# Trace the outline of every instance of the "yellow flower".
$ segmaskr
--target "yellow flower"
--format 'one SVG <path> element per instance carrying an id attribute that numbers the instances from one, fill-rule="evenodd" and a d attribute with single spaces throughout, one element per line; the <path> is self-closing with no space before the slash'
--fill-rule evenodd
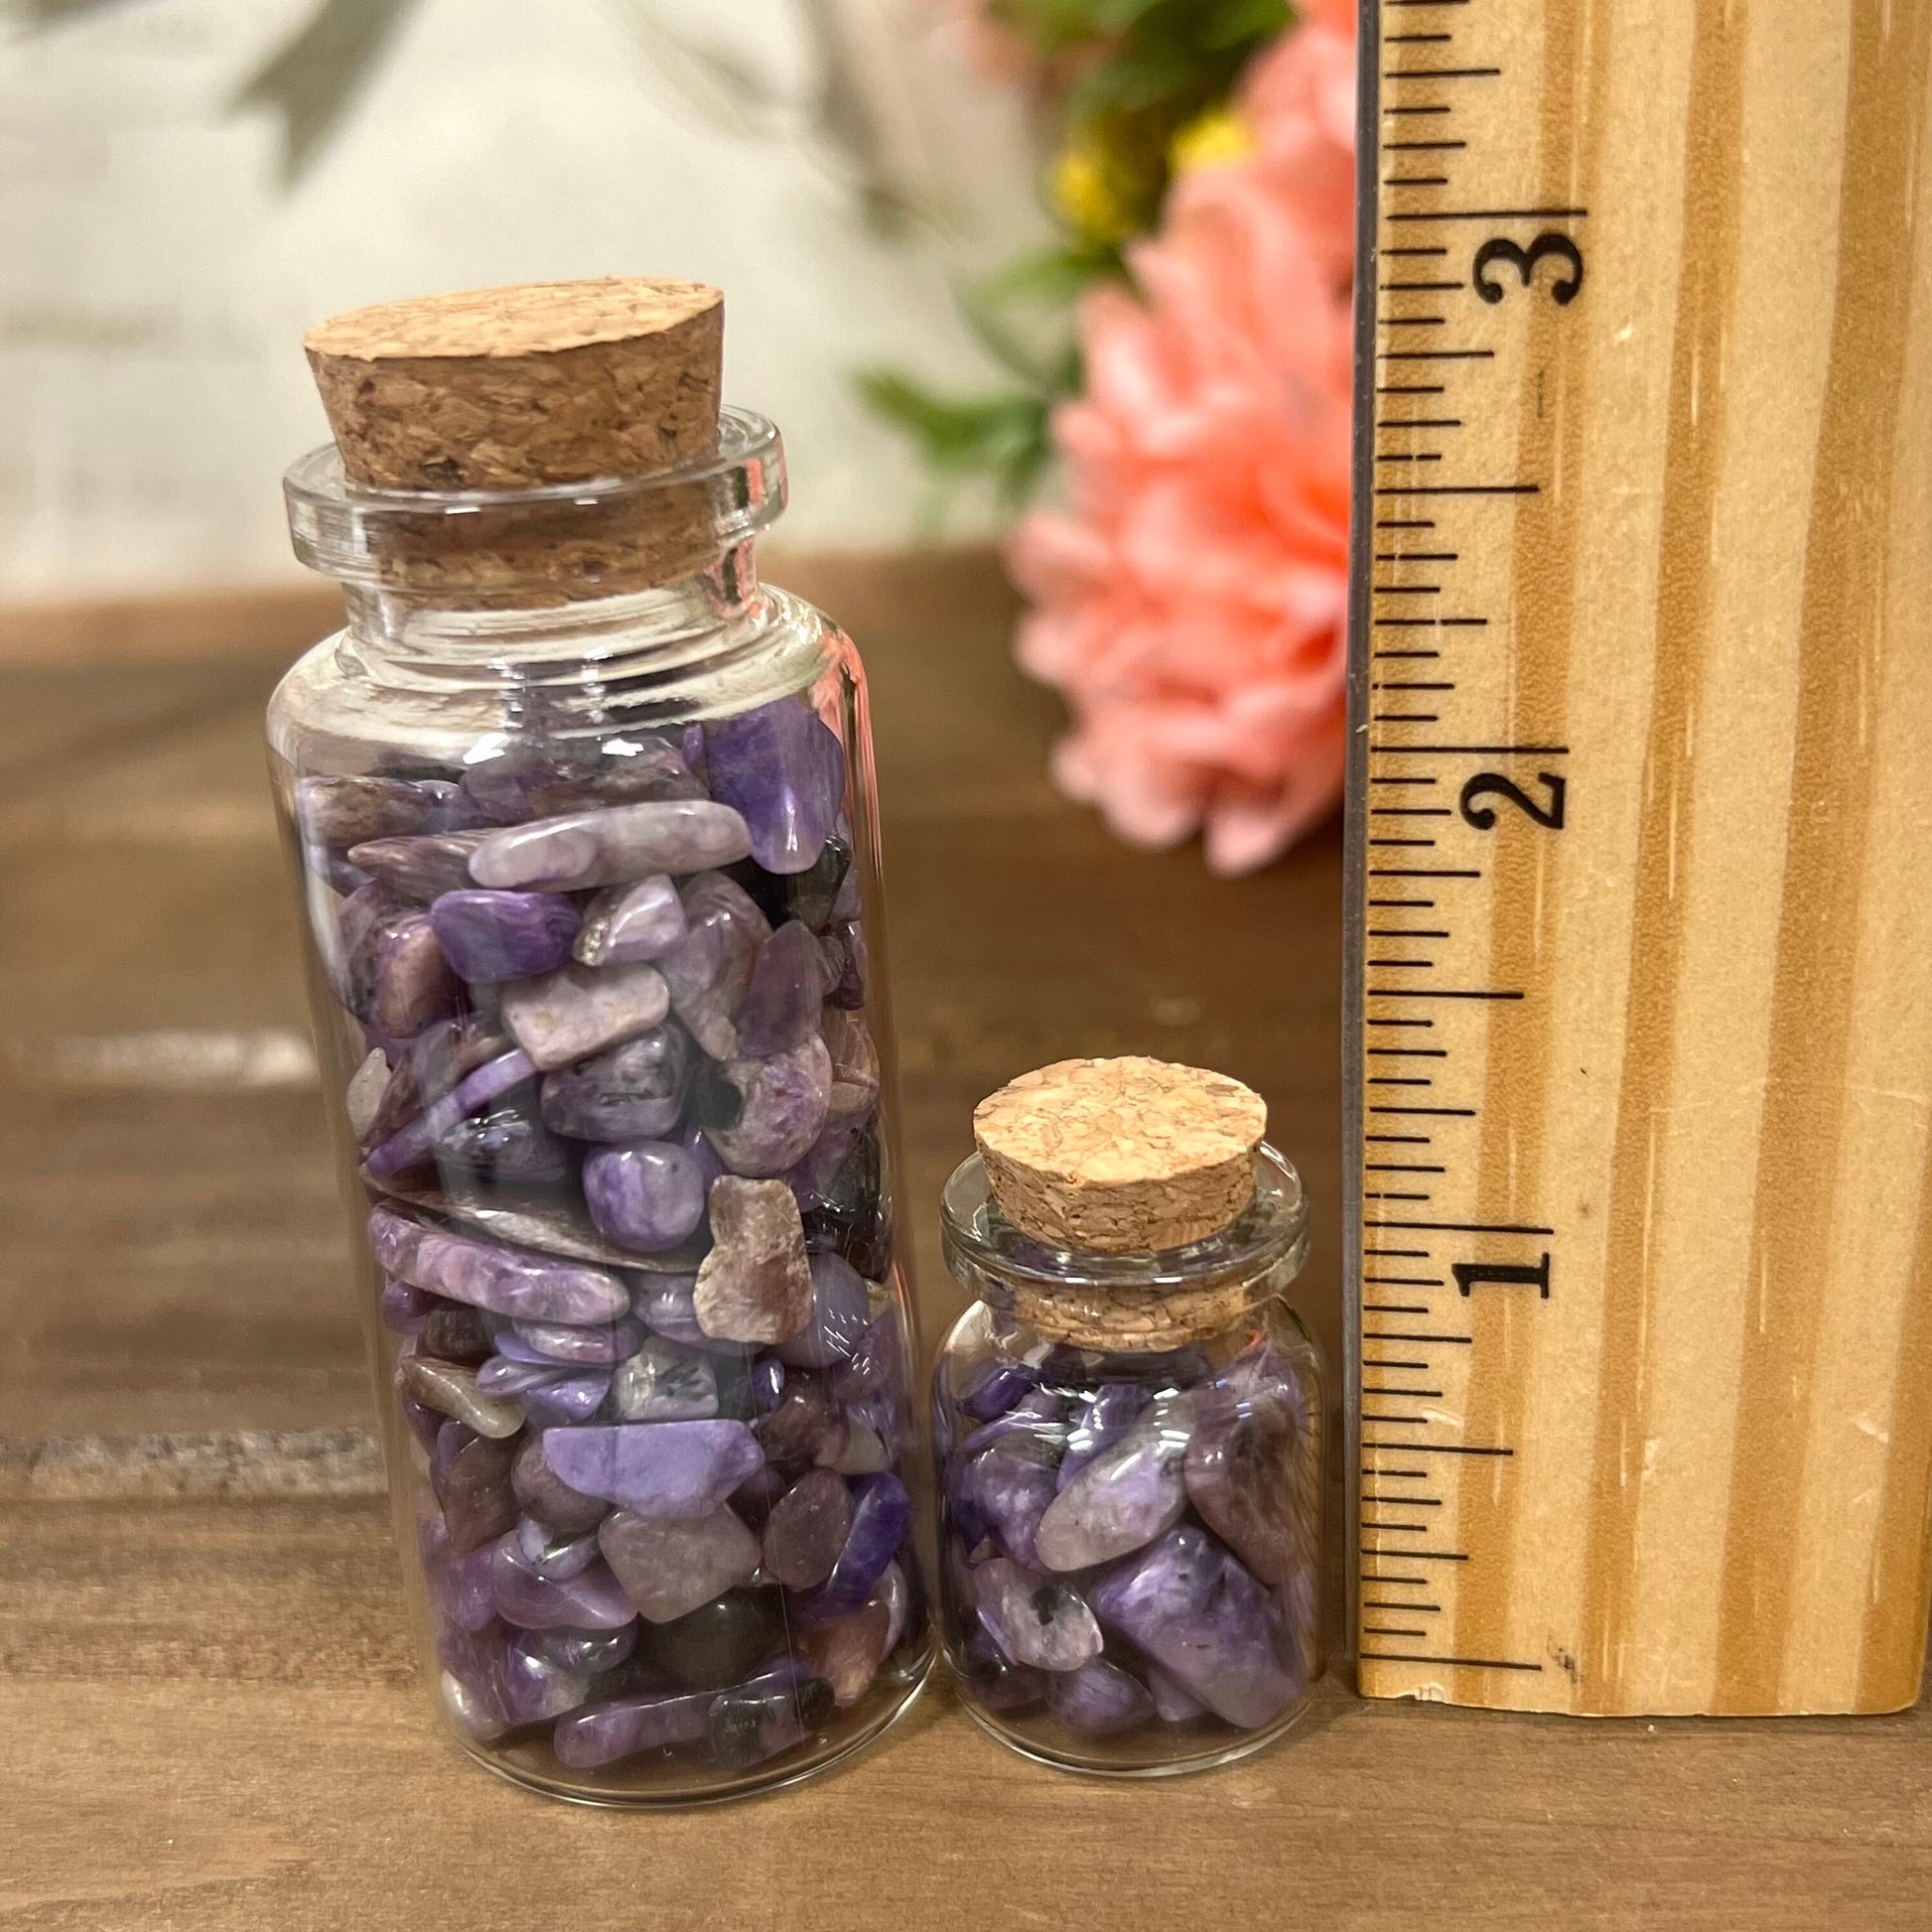
<path id="1" fill-rule="evenodd" d="M 1126 193 L 1106 149 L 1089 135 L 1078 135 L 1062 150 L 1051 168 L 1050 185 L 1053 206 L 1062 218 L 1085 238 L 1098 242 L 1117 243 L 1133 235 L 1141 224 L 1134 199 Z"/>
<path id="2" fill-rule="evenodd" d="M 1169 150 L 1170 166 L 1175 177 L 1194 170 L 1245 160 L 1256 151 L 1252 127 L 1236 112 L 1223 106 L 1206 110 L 1180 128 L 1173 137 Z"/>

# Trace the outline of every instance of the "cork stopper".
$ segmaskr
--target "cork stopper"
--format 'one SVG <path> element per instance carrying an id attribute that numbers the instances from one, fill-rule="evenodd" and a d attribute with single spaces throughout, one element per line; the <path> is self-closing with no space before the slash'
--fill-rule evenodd
<path id="1" fill-rule="evenodd" d="M 1253 1159 L 1266 1131 L 1266 1104 L 1248 1087 L 1222 1074 L 1142 1057 L 1061 1061 L 1023 1076 L 982 1102 L 974 1114 L 974 1132 L 995 1199 L 1009 1220 L 1035 1238 L 1065 1248 L 1114 1253 L 1160 1251 L 1203 1240 L 1233 1222 L 1254 1194 Z"/>
<path id="2" fill-rule="evenodd" d="M 611 278 L 436 295 L 383 304 L 335 317 L 308 333 L 305 347 L 348 478 L 365 486 L 413 490 L 505 489 L 644 475 L 702 455 L 716 444 L 721 390 L 724 298 L 715 288 L 684 282 Z"/>
<path id="3" fill-rule="evenodd" d="M 335 317 L 309 332 L 304 345 L 349 482 L 364 488 L 417 491 L 511 491 L 646 477 L 702 458 L 718 446 L 724 300 L 717 289 L 685 282 L 609 278 L 437 295 L 379 305 Z M 385 533 L 397 587 L 479 605 L 540 604 L 650 587 L 704 565 L 710 518 L 704 492 L 693 485 L 585 508 L 495 509 L 410 530 L 398 523 Z"/>

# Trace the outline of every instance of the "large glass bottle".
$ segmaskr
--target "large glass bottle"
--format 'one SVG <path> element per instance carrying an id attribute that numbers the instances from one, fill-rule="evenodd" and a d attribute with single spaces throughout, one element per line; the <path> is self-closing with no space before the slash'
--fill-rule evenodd
<path id="1" fill-rule="evenodd" d="M 291 669 L 269 707 L 271 766 L 310 938 L 316 1027 L 354 1232 L 408 1587 L 439 1708 L 469 1751 L 517 1781 L 579 1799 L 631 1803 L 719 1797 L 800 1777 L 863 1744 L 911 1701 L 929 1664 L 928 1621 L 913 1538 L 912 1338 L 906 1283 L 896 1256 L 894 1078 L 881 941 L 878 836 L 864 675 L 851 641 L 815 609 L 759 582 L 753 543 L 783 506 L 781 444 L 769 422 L 726 410 L 716 451 L 648 477 L 508 490 L 391 491 L 349 485 L 333 447 L 297 463 L 286 482 L 296 552 L 345 587 L 349 622 Z M 601 563 L 643 533 L 642 551 L 684 560 L 666 581 L 613 591 Z"/>

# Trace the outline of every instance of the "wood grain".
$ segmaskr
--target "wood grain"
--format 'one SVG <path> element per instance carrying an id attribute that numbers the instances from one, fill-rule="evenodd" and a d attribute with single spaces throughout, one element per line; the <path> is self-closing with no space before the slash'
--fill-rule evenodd
<path id="1" fill-rule="evenodd" d="M 1503 0 L 1453 16 L 1383 11 L 1383 137 L 1435 135 L 1431 178 L 1382 164 L 1379 248 L 1378 279 L 1377 381 L 1429 386 L 1428 402 L 1377 401 L 1375 509 L 1435 562 L 1377 563 L 1368 609 L 1365 878 L 1413 883 L 1364 974 L 1361 1102 L 1369 1128 L 1416 1130 L 1364 1146 L 1362 1301 L 1413 1304 L 1362 1345 L 1364 1412 L 1388 1423 L 1364 1459 L 1362 1684 L 1373 1694 L 1589 1714 L 1882 1711 L 1917 1697 L 1932 1565 L 1932 1276 L 1925 1270 L 1932 1021 L 1921 826 L 1932 812 L 1927 438 L 1932 438 L 1932 8 L 1827 0 Z M 1460 788 L 1489 768 L 1567 807 L 1559 829 L 1506 805 L 1482 828 Z M 1431 1569 L 1430 1609 L 1388 1614 L 1405 1589 L 1367 1587 L 1397 1567 Z M 1484 299 L 1477 262 L 1498 244 L 1546 251 L 1520 278 L 1505 252 Z M 1407 1459 L 1432 1473 L 1405 1513 L 1382 1477 Z M 1457 1280 L 1467 1265 L 1547 1269 L 1540 1281 Z M 1401 263 L 1429 262 L 1430 289 L 1392 287 Z M 1586 266 L 1564 302 L 1559 242 Z"/>

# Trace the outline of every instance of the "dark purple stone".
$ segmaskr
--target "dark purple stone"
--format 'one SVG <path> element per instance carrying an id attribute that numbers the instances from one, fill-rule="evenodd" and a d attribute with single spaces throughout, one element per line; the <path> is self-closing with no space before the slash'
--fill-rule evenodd
<path id="1" fill-rule="evenodd" d="M 854 1512 L 851 1493 L 844 1478 L 829 1469 L 815 1468 L 808 1471 L 777 1500 L 763 1526 L 762 1557 L 766 1577 L 792 1589 L 812 1589 L 828 1581 L 851 1533 Z"/>
<path id="2" fill-rule="evenodd" d="M 1046 1689 L 1048 1709 L 1060 1723 L 1084 1735 L 1099 1738 L 1119 1735 L 1146 1724 L 1155 1714 L 1154 1701 L 1145 1686 L 1131 1673 L 1102 1658 L 1095 1658 L 1074 1672 L 1052 1674 Z"/>
<path id="3" fill-rule="evenodd" d="M 1040 1568 L 1035 1541 L 1041 1517 L 1056 1493 L 1053 1461 L 1022 1438 L 981 1451 L 971 1462 L 972 1494 L 980 1516 L 1012 1559 L 1030 1572 Z"/>
<path id="4" fill-rule="evenodd" d="M 393 1040 L 406 1040 L 421 1033 L 426 1027 L 455 1013 L 462 997 L 459 984 L 445 960 L 425 913 L 407 912 L 383 920 L 373 934 L 366 962 L 368 998 L 364 1016 L 372 1032 Z"/>
<path id="5" fill-rule="evenodd" d="M 707 1137 L 731 1173 L 750 1177 L 772 1177 L 782 1174 L 808 1152 L 824 1127 L 831 1089 L 831 1064 L 825 1044 L 813 1034 L 798 1044 L 766 1059 L 734 1058 L 722 1062 L 707 1060 L 699 1069 L 696 1106 Z"/>
<path id="6" fill-rule="evenodd" d="M 731 868 L 731 877 L 745 889 L 774 927 L 796 918 L 817 932 L 835 916 L 852 868 L 853 850 L 847 827 L 828 835 L 817 859 L 804 871 L 788 875 L 771 874 L 752 860 Z"/>
<path id="7" fill-rule="evenodd" d="M 535 1069 L 520 1048 L 500 1053 L 468 1073 L 416 1117 L 373 1148 L 366 1159 L 370 1176 L 385 1180 L 426 1165 L 435 1157 L 438 1143 L 468 1117 L 483 1111 L 502 1096 L 533 1077 Z"/>
<path id="8" fill-rule="evenodd" d="M 666 1021 L 636 1037 L 543 1076 L 542 1117 L 555 1132 L 580 1139 L 612 1143 L 658 1139 L 677 1127 L 688 1088 L 694 1055 L 691 1037 L 676 1021 Z"/>
<path id="9" fill-rule="evenodd" d="M 1067 1433 L 1062 1419 L 1061 1398 L 1049 1389 L 1036 1388 L 1023 1396 L 1014 1408 L 968 1435 L 954 1452 L 965 1457 L 998 1442 L 1019 1438 L 1037 1444 L 1042 1454 L 1057 1456 L 1062 1452 Z"/>
<path id="10" fill-rule="evenodd" d="M 1013 1410 L 1026 1396 L 1038 1387 L 1038 1375 L 1028 1366 L 992 1354 L 969 1366 L 963 1386 L 955 1399 L 955 1405 L 976 1423 L 989 1423 Z"/>
<path id="11" fill-rule="evenodd" d="M 869 953 L 863 925 L 857 918 L 838 920 L 823 936 L 823 944 L 832 982 L 826 996 L 828 1005 L 842 1010 L 857 1011 L 866 1007 L 869 991 Z"/>
<path id="12" fill-rule="evenodd" d="M 660 799 L 704 797 L 706 789 L 677 746 L 652 735 L 623 735 L 601 746 L 523 745 L 467 768 L 461 783 L 483 817 L 499 826 L 611 805 Z"/>
<path id="13" fill-rule="evenodd" d="M 511 1476 L 518 1439 L 502 1440 L 481 1437 L 452 1422 L 438 1433 L 434 1486 L 447 1523 L 451 1548 L 460 1555 L 494 1541 L 514 1525 L 518 1509 Z"/>
<path id="14" fill-rule="evenodd" d="M 854 1502 L 852 1526 L 845 1545 L 826 1583 L 792 1598 L 793 1615 L 802 1627 L 811 1628 L 852 1613 L 863 1604 L 901 1546 L 910 1527 L 911 1503 L 903 1483 L 889 1471 L 860 1476 L 852 1484 Z"/>
<path id="15" fill-rule="evenodd" d="M 828 1466 L 837 1461 L 847 1446 L 850 1432 L 843 1411 L 825 1383 L 816 1376 L 801 1372 L 789 1374 L 780 1400 L 758 1423 L 758 1437 L 765 1459 L 774 1467 L 789 1474 L 813 1465 Z"/>
<path id="16" fill-rule="evenodd" d="M 349 862 L 373 877 L 381 886 L 419 905 L 427 903 L 443 894 L 470 886 L 469 860 L 489 833 L 485 830 L 468 830 L 429 835 L 385 839 L 357 845 L 348 854 Z"/>
<path id="17" fill-rule="evenodd" d="M 778 927 L 759 950 L 736 1020 L 738 1054 L 762 1059 L 797 1045 L 818 1030 L 819 1014 L 832 981 L 820 943 L 805 923 L 794 919 Z"/>
<path id="18" fill-rule="evenodd" d="M 1012 1715 L 1037 1706 L 1045 1697 L 1049 1675 L 1028 1666 L 1015 1664 L 1001 1652 L 995 1640 L 982 1628 L 976 1628 L 967 1641 L 962 1674 L 975 1702 L 994 1714 Z"/>
<path id="19" fill-rule="evenodd" d="M 1243 1728 L 1260 1728 L 1280 1717 L 1307 1688 L 1300 1662 L 1284 1662 L 1285 1644 L 1278 1605 L 1252 1576 L 1203 1530 L 1182 1523 L 1134 1562 L 1120 1566 L 1090 1587 L 1088 1596 L 1098 1616 L 1225 1722 Z"/>
<path id="20" fill-rule="evenodd" d="M 491 1581 L 498 1612 L 508 1624 L 528 1629 L 567 1628 L 617 1629 L 635 1620 L 635 1611 L 619 1583 L 601 1560 L 571 1578 L 549 1580 L 537 1574 L 523 1558 L 511 1533 L 492 1546 Z"/>
<path id="21" fill-rule="evenodd" d="M 444 1519 L 433 1516 L 418 1522 L 418 1542 L 428 1595 L 445 1619 L 460 1629 L 473 1632 L 484 1628 L 496 1614 L 490 1579 L 490 1541 L 460 1551 L 454 1545 Z"/>
<path id="22" fill-rule="evenodd" d="M 750 1378 L 749 1386 L 752 1405 L 757 1414 L 765 1415 L 775 1408 L 782 1397 L 786 1381 L 786 1370 L 783 1362 L 773 1357 L 758 1363 Z"/>
<path id="23" fill-rule="evenodd" d="M 775 1591 L 744 1588 L 729 1590 L 685 1616 L 652 1629 L 644 1639 L 647 1658 L 682 1686 L 715 1690 L 741 1682 L 785 1642 L 785 1626 Z"/>
<path id="24" fill-rule="evenodd" d="M 506 1709 L 517 1724 L 537 1723 L 557 1718 L 581 1705 L 589 1692 L 590 1674 L 565 1670 L 532 1646 L 532 1633 L 522 1633 L 510 1640 L 505 1653 L 503 1675 Z"/>
<path id="25" fill-rule="evenodd" d="M 730 1769 L 747 1769 L 805 1741 L 831 1718 L 836 1704 L 832 1687 L 821 1679 L 810 1678 L 798 1683 L 778 1683 L 767 1689 L 747 1688 L 723 1694 L 714 1699 L 710 1717 L 713 1751 L 720 1763 Z"/>
<path id="26" fill-rule="evenodd" d="M 634 1622 L 613 1630 L 578 1629 L 561 1627 L 528 1633 L 523 1640 L 534 1653 L 546 1658 L 562 1670 L 593 1676 L 616 1669 L 630 1658 L 637 1643 L 638 1625 Z"/>
<path id="27" fill-rule="evenodd" d="M 514 1524 L 517 1505 L 559 1534 L 578 1535 L 595 1529 L 610 1511 L 609 1502 L 574 1489 L 554 1473 L 544 1455 L 539 1434 L 525 1432 L 510 1470 L 510 1518 L 503 1530 Z"/>
<path id="28" fill-rule="evenodd" d="M 698 1165 L 680 1148 L 669 1142 L 646 1141 L 628 1145 L 598 1147 L 586 1157 L 583 1169 L 584 1197 L 595 1224 L 609 1241 L 631 1252 L 645 1255 L 675 1247 L 693 1233 L 705 1216 L 706 1188 Z"/>
<path id="29" fill-rule="evenodd" d="M 512 1096 L 483 1112 L 464 1115 L 435 1140 L 432 1158 L 442 1186 L 451 1197 L 554 1191 L 571 1180 L 575 1173 L 575 1154 L 536 1117 L 534 1089 Z"/>
<path id="30" fill-rule="evenodd" d="M 384 1327 L 400 1335 L 419 1335 L 433 1311 L 444 1305 L 440 1298 L 404 1283 L 391 1281 L 384 1284 L 378 1299 L 378 1314 Z"/>
<path id="31" fill-rule="evenodd" d="M 869 1290 L 865 1281 L 838 1254 L 820 1253 L 811 1255 L 812 1312 L 805 1328 L 777 1346 L 778 1360 L 793 1366 L 825 1370 L 852 1358 L 865 1338 L 871 1318 Z"/>
<path id="32" fill-rule="evenodd" d="M 418 1353 L 442 1360 L 467 1365 L 477 1365 L 492 1354 L 493 1346 L 489 1326 L 479 1310 L 439 1303 L 424 1320 L 419 1331 Z"/>
<path id="33" fill-rule="evenodd" d="M 1272 1587 L 1285 1583 L 1307 1538 L 1297 1519 L 1302 1496 L 1319 1493 L 1318 1475 L 1299 1467 L 1304 1455 L 1304 1398 L 1289 1366 L 1269 1349 L 1267 1364 L 1245 1357 L 1225 1376 L 1198 1392 L 1195 1426 L 1184 1463 L 1185 1490 L 1195 1510 L 1261 1583 Z"/>
<path id="34" fill-rule="evenodd" d="M 734 1016 L 747 988 L 758 950 L 771 930 L 753 900 L 724 874 L 710 871 L 686 881 L 681 894 L 689 930 L 656 964 L 667 986 L 673 1011 L 707 1054 L 723 1060 L 737 1052 Z"/>
<path id="35" fill-rule="evenodd" d="M 551 971 L 569 959 L 582 920 L 571 900 L 551 894 L 465 889 L 445 893 L 431 904 L 429 915 L 433 930 L 451 967 L 467 982 L 491 984 Z"/>
<path id="36" fill-rule="evenodd" d="M 893 1226 L 884 1194 L 880 1141 L 874 1124 L 849 1124 L 840 1128 L 827 1128 L 805 1160 L 786 1176 L 798 1198 L 807 1245 L 813 1250 L 838 1252 L 867 1280 L 886 1280 L 892 1265 Z M 839 1162 L 827 1174 L 817 1167 L 818 1153 L 836 1138 Z"/>
<path id="37" fill-rule="evenodd" d="M 297 784 L 297 815 L 307 839 L 325 847 L 345 848 L 372 840 L 390 838 L 428 830 L 453 829 L 449 822 L 460 798 L 458 787 L 448 781 L 407 779 L 377 774 L 320 774 L 302 778 Z"/>
<path id="38" fill-rule="evenodd" d="M 845 787 L 845 755 L 839 740 L 804 702 L 789 697 L 705 727 L 706 759 L 712 797 L 739 809 L 752 833 L 752 855 L 767 873 L 795 875 L 813 867 L 838 820 Z"/>

